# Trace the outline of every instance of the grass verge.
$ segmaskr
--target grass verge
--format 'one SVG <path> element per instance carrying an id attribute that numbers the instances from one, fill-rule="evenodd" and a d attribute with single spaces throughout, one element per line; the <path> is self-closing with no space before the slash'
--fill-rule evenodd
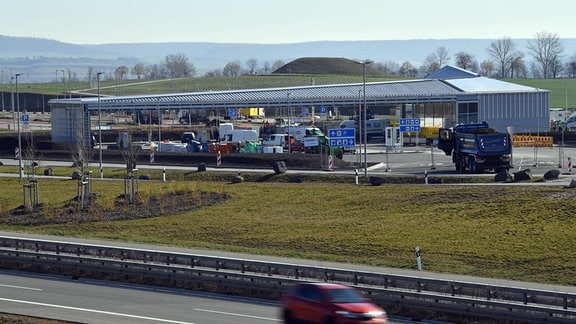
<path id="1" fill-rule="evenodd" d="M 73 222 L 34 226 L 0 224 L 2 230 L 146 243 L 195 248 L 219 249 L 257 254 L 288 256 L 328 261 L 337 261 L 409 269 L 416 269 L 414 247 L 421 247 L 424 270 L 567 285 L 573 285 L 576 267 L 566 253 L 576 248 L 573 232 L 576 224 L 573 215 L 576 205 L 576 190 L 556 187 L 516 186 L 448 186 L 397 184 L 385 184 L 381 186 L 355 185 L 350 181 L 314 182 L 306 178 L 301 183 L 283 182 L 247 182 L 231 184 L 230 175 L 202 174 L 211 181 L 192 179 L 165 182 L 157 181 L 139 181 L 139 190 L 149 196 L 154 193 L 186 190 L 225 193 L 231 197 L 223 203 L 178 213 L 167 212 L 161 216 L 137 219 L 90 222 Z M 77 193 L 76 181 L 65 179 L 39 179 L 39 194 L 41 203 L 56 207 L 66 205 Z M 22 204 L 22 181 L 14 178 L 1 179 L 0 214 L 9 213 Z M 112 199 L 124 193 L 124 182 L 120 180 L 94 181 L 93 189 L 101 200 Z M 287 175 L 273 176 L 286 179 Z"/>

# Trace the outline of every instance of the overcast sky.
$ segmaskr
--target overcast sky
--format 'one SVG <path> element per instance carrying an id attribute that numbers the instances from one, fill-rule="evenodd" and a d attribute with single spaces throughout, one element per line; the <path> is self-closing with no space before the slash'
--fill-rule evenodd
<path id="1" fill-rule="evenodd" d="M 561 38 L 576 38 L 576 2 L 569 0 L 534 2 L 522 0 L 494 0 L 472 1 L 450 0 L 403 0 L 399 1 L 381 0 L 340 1 L 334 0 L 162 0 L 13 0 L 2 2 L 0 20 L 0 35 L 45 38 L 76 44 L 130 43 L 139 42 L 178 42 L 261 43 L 272 44 L 332 40 L 392 40 L 464 38 L 495 39 L 504 37 L 519 38 L 534 38 L 536 33 L 544 31 L 557 34 Z"/>

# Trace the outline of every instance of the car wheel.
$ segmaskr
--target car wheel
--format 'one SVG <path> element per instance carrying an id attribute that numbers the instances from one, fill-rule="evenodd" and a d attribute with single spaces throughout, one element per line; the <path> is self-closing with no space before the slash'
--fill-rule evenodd
<path id="1" fill-rule="evenodd" d="M 296 324 L 296 321 L 293 316 L 290 310 L 284 310 L 283 314 L 284 322 L 286 324 Z"/>
<path id="2" fill-rule="evenodd" d="M 324 321 L 324 324 L 333 324 L 335 323 L 335 319 L 331 316 L 327 316 Z"/>

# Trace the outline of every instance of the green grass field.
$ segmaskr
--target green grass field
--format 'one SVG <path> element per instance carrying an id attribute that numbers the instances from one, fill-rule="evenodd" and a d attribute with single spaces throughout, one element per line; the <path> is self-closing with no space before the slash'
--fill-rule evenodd
<path id="1" fill-rule="evenodd" d="M 256 254 L 288 256 L 326 261 L 339 261 L 416 270 L 415 247 L 420 245 L 424 270 L 567 285 L 575 284 L 576 267 L 570 253 L 576 249 L 574 211 L 576 207 L 576 190 L 552 187 L 486 186 L 361 185 L 355 186 L 352 178 L 330 181 L 308 181 L 300 184 L 281 182 L 249 182 L 230 184 L 230 175 L 212 175 L 208 172 L 200 179 L 190 178 L 185 181 L 140 181 L 138 190 L 148 197 L 155 193 L 179 190 L 202 190 L 229 194 L 232 198 L 221 204 L 196 210 L 144 219 L 84 223 L 78 222 L 37 226 L 15 226 L 1 223 L 0 229 L 5 230 L 177 246 L 238 251 Z M 77 181 L 65 179 L 39 179 L 40 202 L 53 207 L 63 206 L 77 194 Z M 5 215 L 23 203 L 23 180 L 2 177 L 1 181 L 0 214 Z M 115 198 L 124 192 L 124 181 L 94 181 L 94 190 L 103 206 L 113 206 Z"/>

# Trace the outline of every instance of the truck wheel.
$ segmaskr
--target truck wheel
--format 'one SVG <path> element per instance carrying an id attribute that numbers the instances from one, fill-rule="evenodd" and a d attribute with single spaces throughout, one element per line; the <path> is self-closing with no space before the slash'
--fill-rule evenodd
<path id="1" fill-rule="evenodd" d="M 461 159 L 459 159 L 455 161 L 455 165 L 456 171 L 457 173 L 461 173 L 463 172 L 462 168 L 462 164 L 460 160 Z"/>
<path id="2" fill-rule="evenodd" d="M 468 159 L 468 167 L 469 173 L 474 174 L 476 174 L 478 172 L 476 162 L 474 157 L 470 156 Z"/>

